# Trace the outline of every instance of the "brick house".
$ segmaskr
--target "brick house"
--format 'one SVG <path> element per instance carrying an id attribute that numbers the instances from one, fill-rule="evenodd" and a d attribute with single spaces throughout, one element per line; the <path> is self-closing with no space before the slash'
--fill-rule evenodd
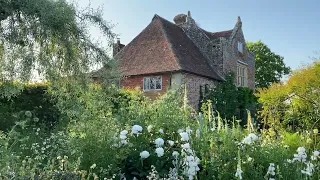
<path id="1" fill-rule="evenodd" d="M 185 84 L 187 88 L 189 103 L 196 108 L 199 102 L 200 90 L 202 86 L 214 86 L 215 82 L 224 81 L 224 75 L 231 71 L 235 73 L 236 77 L 235 81 L 237 86 L 242 86 L 254 89 L 255 57 L 253 53 L 248 51 L 242 29 L 242 23 L 240 17 L 233 29 L 225 31 L 213 33 L 200 28 L 189 12 L 186 14 L 180 14 L 175 17 L 173 23 L 157 15 L 153 17 L 151 23 L 126 46 L 120 43 L 119 38 L 113 47 L 114 58 L 119 61 L 119 70 L 126 77 L 120 80 L 120 87 L 128 89 L 139 88 L 149 97 L 154 97 L 165 92 L 169 89 L 176 89 Z"/>

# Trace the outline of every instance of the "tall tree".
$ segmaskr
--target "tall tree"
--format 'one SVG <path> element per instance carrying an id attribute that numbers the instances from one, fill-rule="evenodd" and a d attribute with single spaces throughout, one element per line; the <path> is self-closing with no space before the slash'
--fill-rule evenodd
<path id="1" fill-rule="evenodd" d="M 77 9 L 75 5 L 63 0 L 0 0 L 0 77 L 1 81 L 13 80 L 28 81 L 32 76 L 32 72 L 37 71 L 48 80 L 53 81 L 61 79 L 60 77 L 81 77 L 89 71 L 90 67 L 98 63 L 107 65 L 110 60 L 107 54 L 107 48 L 102 46 L 98 43 L 91 40 L 89 31 L 90 25 L 96 25 L 101 31 L 107 42 L 113 40 L 114 35 L 110 30 L 111 26 L 107 22 L 103 20 L 101 12 L 94 10 L 89 7 L 83 10 Z"/>
<path id="2" fill-rule="evenodd" d="M 255 78 L 255 84 L 256 88 L 265 88 L 269 87 L 272 83 L 279 83 L 281 79 L 284 75 L 288 75 L 290 72 L 290 67 L 286 66 L 283 60 L 284 59 L 283 57 L 272 52 L 268 46 L 261 41 L 260 41 L 253 43 L 251 42 L 247 43 L 248 48 L 251 52 L 255 53 L 256 57 L 255 65 L 256 69 Z"/>

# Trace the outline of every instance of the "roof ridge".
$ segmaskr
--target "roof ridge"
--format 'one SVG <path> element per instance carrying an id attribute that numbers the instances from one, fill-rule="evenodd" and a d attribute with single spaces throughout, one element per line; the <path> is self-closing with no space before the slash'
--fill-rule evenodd
<path id="1" fill-rule="evenodd" d="M 163 20 L 168 22 L 175 26 L 177 25 L 174 24 L 167 20 L 163 18 L 158 15 L 154 16 L 158 18 L 159 18 L 161 25 L 161 29 L 164 34 L 164 36 L 168 43 L 170 49 L 172 53 L 175 60 L 176 64 L 179 69 L 183 69 L 182 68 L 180 64 L 180 62 L 179 58 L 174 54 L 177 54 L 173 47 L 172 48 L 172 44 L 170 40 L 167 35 L 166 30 L 165 30 L 163 22 L 162 22 Z M 179 29 L 180 27 L 177 26 Z"/>
<path id="2" fill-rule="evenodd" d="M 208 32 L 211 33 L 219 33 L 224 32 L 233 31 L 233 29 L 229 29 L 231 30 L 226 30 L 214 32 Z"/>
<path id="3" fill-rule="evenodd" d="M 159 17 L 156 13 L 153 18 L 152 19 L 152 20 L 140 33 L 136 36 L 127 44 L 122 48 L 120 50 L 113 58 L 116 59 L 116 56 L 120 54 L 120 52 L 125 51 L 124 49 L 128 47 L 128 45 L 129 45 L 135 42 L 135 41 L 138 37 L 139 35 L 143 33 L 143 32 L 147 30 L 147 28 L 151 25 L 153 20 L 157 17 Z"/>

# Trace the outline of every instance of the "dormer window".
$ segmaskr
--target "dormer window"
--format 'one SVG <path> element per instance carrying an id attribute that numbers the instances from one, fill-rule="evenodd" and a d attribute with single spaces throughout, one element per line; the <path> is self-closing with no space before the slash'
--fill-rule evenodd
<path id="1" fill-rule="evenodd" d="M 241 53 L 243 53 L 243 43 L 242 42 L 238 42 L 238 51 Z"/>

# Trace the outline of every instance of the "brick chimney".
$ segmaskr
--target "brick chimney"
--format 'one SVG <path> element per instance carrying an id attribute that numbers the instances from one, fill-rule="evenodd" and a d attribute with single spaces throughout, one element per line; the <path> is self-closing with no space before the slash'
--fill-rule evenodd
<path id="1" fill-rule="evenodd" d="M 113 58 L 125 45 L 120 43 L 120 38 L 117 38 L 116 44 L 115 42 L 113 45 Z"/>

